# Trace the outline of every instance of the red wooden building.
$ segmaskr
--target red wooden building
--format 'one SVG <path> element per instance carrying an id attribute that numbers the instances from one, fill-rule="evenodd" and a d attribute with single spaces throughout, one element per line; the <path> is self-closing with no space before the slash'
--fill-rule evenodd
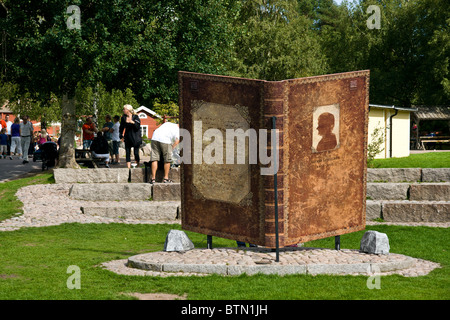
<path id="1" fill-rule="evenodd" d="M 53 138 L 58 138 L 60 134 L 61 130 L 61 123 L 57 122 L 53 123 L 48 123 L 46 127 L 47 133 Z M 6 102 L 0 109 L 0 118 L 5 121 L 7 115 L 9 119 L 12 123 L 16 117 L 16 116 L 8 107 Z M 41 130 L 41 125 L 40 121 L 36 120 L 31 120 L 32 125 L 33 123 L 34 131 L 36 132 L 40 132 Z"/>
<path id="2" fill-rule="evenodd" d="M 156 129 L 162 122 L 163 118 L 159 115 L 150 109 L 144 106 L 142 106 L 136 109 L 136 110 L 141 122 L 141 136 L 145 136 L 150 139 L 151 139 L 153 133 Z"/>

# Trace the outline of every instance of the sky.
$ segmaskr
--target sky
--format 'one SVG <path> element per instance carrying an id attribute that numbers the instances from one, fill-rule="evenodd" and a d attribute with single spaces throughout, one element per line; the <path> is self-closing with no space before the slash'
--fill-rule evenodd
<path id="1" fill-rule="evenodd" d="M 340 4 L 344 1 L 342 0 L 333 0 L 335 3 L 339 5 Z M 350 2 L 354 2 L 357 0 L 347 0 Z"/>

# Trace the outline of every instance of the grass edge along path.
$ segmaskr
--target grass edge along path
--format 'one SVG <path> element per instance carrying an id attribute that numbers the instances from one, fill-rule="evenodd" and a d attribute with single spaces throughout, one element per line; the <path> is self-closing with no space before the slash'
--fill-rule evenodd
<path id="1" fill-rule="evenodd" d="M 0 221 L 5 220 L 11 218 L 15 215 L 23 213 L 21 207 L 22 209 L 23 204 L 19 201 L 15 195 L 17 191 L 21 188 L 25 186 L 37 184 L 50 184 L 55 182 L 54 178 L 52 173 L 44 173 L 29 177 L 11 181 L 4 182 L 0 183 Z"/>
<path id="2" fill-rule="evenodd" d="M 431 152 L 416 154 L 411 154 L 410 156 L 406 157 L 395 158 L 377 159 L 372 160 L 371 167 L 374 168 L 450 168 L 450 151 L 448 152 Z"/>

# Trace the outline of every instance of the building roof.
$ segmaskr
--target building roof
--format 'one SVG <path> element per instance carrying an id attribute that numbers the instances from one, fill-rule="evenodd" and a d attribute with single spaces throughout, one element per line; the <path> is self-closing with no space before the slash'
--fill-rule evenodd
<path id="1" fill-rule="evenodd" d="M 450 120 L 450 106 L 414 106 L 419 110 L 413 113 L 416 119 L 421 120 Z"/>
<path id="2" fill-rule="evenodd" d="M 389 109 L 405 111 L 414 112 L 418 110 L 416 109 L 418 108 L 397 107 L 399 106 L 389 105 L 383 105 L 373 104 L 369 104 L 369 107 L 371 107 L 385 109 Z"/>
<path id="3" fill-rule="evenodd" d="M 162 117 L 158 114 L 152 110 L 144 106 L 140 106 L 140 107 L 136 109 L 136 113 L 141 112 L 139 111 L 144 111 L 155 117 L 162 119 Z"/>
<path id="4" fill-rule="evenodd" d="M 0 113 L 12 113 L 10 114 L 14 113 L 6 106 L 9 104 L 5 103 L 4 105 L 0 107 Z"/>

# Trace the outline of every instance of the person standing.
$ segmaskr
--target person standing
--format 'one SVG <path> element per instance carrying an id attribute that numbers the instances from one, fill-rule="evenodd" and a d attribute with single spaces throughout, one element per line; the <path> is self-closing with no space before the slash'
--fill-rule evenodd
<path id="1" fill-rule="evenodd" d="M 82 127 L 83 137 L 83 149 L 89 149 L 92 142 L 94 138 L 94 134 L 98 131 L 94 123 L 93 122 L 91 117 L 87 117 L 85 123 Z"/>
<path id="2" fill-rule="evenodd" d="M 153 133 L 151 144 L 151 157 L 150 161 L 152 174 L 151 183 L 155 182 L 156 173 L 158 166 L 158 162 L 162 155 L 164 162 L 164 178 L 163 182 L 168 183 L 172 182 L 168 177 L 172 161 L 172 157 L 173 149 L 178 145 L 180 137 L 179 129 L 178 125 L 170 122 L 166 122 L 156 129 Z"/>
<path id="3" fill-rule="evenodd" d="M 20 119 L 21 118 L 17 117 L 14 120 L 14 122 L 11 127 L 11 141 L 10 156 L 10 160 L 13 160 L 12 155 L 17 153 L 20 159 L 22 152 L 21 146 L 20 127 Z"/>
<path id="4" fill-rule="evenodd" d="M 13 123 L 9 120 L 9 115 L 7 115 L 5 116 L 6 128 L 6 134 L 8 138 L 8 145 L 7 143 L 8 154 L 10 154 L 11 140 L 11 127 Z"/>
<path id="5" fill-rule="evenodd" d="M 3 127 L 4 128 L 6 129 L 7 125 L 5 121 L 0 117 L 0 131 Z"/>
<path id="6" fill-rule="evenodd" d="M 114 122 L 113 126 L 111 130 L 111 134 L 113 147 L 112 158 L 111 164 L 120 164 L 119 150 L 120 140 L 119 129 L 120 131 L 120 116 L 116 115 L 115 117 L 114 115 Z"/>
<path id="7" fill-rule="evenodd" d="M 32 124 L 29 120 L 28 116 L 24 116 L 22 124 L 20 124 L 21 146 L 23 153 L 23 164 L 29 163 L 28 158 L 28 152 L 33 134 L 34 129 Z"/>
<path id="8" fill-rule="evenodd" d="M 7 154 L 7 143 L 8 139 L 6 133 L 6 128 L 2 128 L 1 130 L 0 128 L 0 160 L 1 158 L 1 157 L 6 158 Z"/>
<path id="9" fill-rule="evenodd" d="M 103 136 L 106 140 L 108 143 L 108 147 L 109 153 L 112 157 L 113 152 L 112 139 L 112 131 L 113 125 L 111 116 L 109 114 L 105 116 L 105 121 L 106 121 L 102 129 Z"/>
<path id="10" fill-rule="evenodd" d="M 139 117 L 136 113 L 131 105 L 125 105 L 123 108 L 123 117 L 122 115 L 119 131 L 120 139 L 125 142 L 126 157 L 127 167 L 131 169 L 131 148 L 133 148 L 134 156 L 137 166 L 139 167 L 140 160 L 139 153 L 139 149 L 142 142 L 141 134 L 140 129 L 140 121 Z"/>

